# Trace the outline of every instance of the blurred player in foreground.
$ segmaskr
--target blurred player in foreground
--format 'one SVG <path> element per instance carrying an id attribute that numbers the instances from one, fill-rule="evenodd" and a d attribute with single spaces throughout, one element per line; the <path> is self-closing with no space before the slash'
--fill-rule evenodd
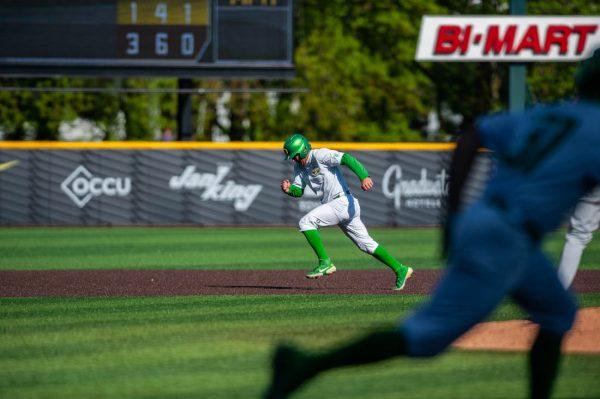
<path id="1" fill-rule="evenodd" d="M 565 288 L 569 288 L 573 281 L 579 265 L 583 251 L 592 239 L 594 231 L 598 229 L 600 222 L 600 187 L 597 187 L 592 193 L 581 199 L 570 218 L 570 222 L 558 270 L 559 279 Z"/>
<path id="2" fill-rule="evenodd" d="M 312 210 L 299 220 L 299 227 L 317 256 L 319 263 L 306 277 L 317 278 L 333 274 L 337 269 L 325 251 L 318 229 L 320 227 L 338 225 L 342 230 L 357 246 L 361 250 L 371 255 L 392 269 L 396 276 L 395 290 L 402 290 L 414 270 L 400 263 L 388 253 L 384 247 L 373 240 L 360 218 L 360 204 L 351 192 L 338 166 L 344 165 L 351 169 L 361 181 L 361 188 L 365 191 L 372 190 L 373 182 L 364 166 L 355 158 L 348 154 L 324 148 L 312 149 L 309 141 L 302 135 L 296 134 L 289 137 L 284 143 L 283 149 L 287 160 L 294 159 L 294 177 L 292 182 L 284 179 L 281 183 L 281 188 L 288 196 L 301 197 L 307 187 L 321 198 L 321 205 Z"/>
<path id="3" fill-rule="evenodd" d="M 600 49 L 584 63 L 575 77 L 582 101 L 536 107 L 521 114 L 503 114 L 480 119 L 473 130 L 467 132 L 459 139 L 451 165 L 451 180 L 448 202 L 444 246 L 448 251 L 448 267 L 436 290 L 426 304 L 394 329 L 372 333 L 354 342 L 320 354 L 312 354 L 287 346 L 281 346 L 276 350 L 273 362 L 273 379 L 265 397 L 270 399 L 286 397 L 307 380 L 328 369 L 376 362 L 396 356 L 429 357 L 439 354 L 464 333 L 491 313 L 506 296 L 512 297 L 540 328 L 529 355 L 530 383 L 530 397 L 535 398 L 549 398 L 557 372 L 563 335 L 571 328 L 577 308 L 573 298 L 562 286 L 553 267 L 540 248 L 541 238 L 559 225 L 563 215 L 600 182 L 600 132 L 597 125 L 600 120 Z M 482 198 L 465 209 L 460 209 L 461 191 L 480 144 L 494 151 L 498 161 L 497 169 L 487 184 Z"/>

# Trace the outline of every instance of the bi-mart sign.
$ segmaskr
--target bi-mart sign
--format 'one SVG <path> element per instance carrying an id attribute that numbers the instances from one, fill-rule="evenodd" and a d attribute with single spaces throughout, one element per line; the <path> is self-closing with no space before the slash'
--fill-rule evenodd
<path id="1" fill-rule="evenodd" d="M 515 62 L 574 61 L 589 57 L 596 48 L 600 47 L 600 16 L 549 16 L 537 17 L 497 16 L 424 16 L 422 20 L 416 54 L 416 61 L 510 61 Z"/>

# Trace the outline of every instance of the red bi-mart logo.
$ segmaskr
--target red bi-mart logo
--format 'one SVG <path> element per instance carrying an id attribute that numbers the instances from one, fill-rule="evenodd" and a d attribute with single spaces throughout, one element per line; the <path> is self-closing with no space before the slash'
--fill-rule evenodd
<path id="1" fill-rule="evenodd" d="M 434 54 L 451 54 L 457 52 L 461 54 L 466 54 L 469 46 L 481 44 L 483 55 L 496 54 L 518 54 L 528 50 L 537 55 L 549 54 L 554 45 L 559 50 L 559 54 L 566 55 L 569 49 L 569 39 L 572 35 L 576 35 L 576 43 L 575 54 L 582 55 L 589 36 L 597 31 L 598 25 L 549 25 L 543 28 L 535 24 L 524 27 L 514 24 L 509 25 L 501 32 L 500 25 L 494 24 L 487 26 L 483 33 L 474 33 L 472 23 L 464 26 L 456 25 L 439 25 Z M 518 35 L 520 29 L 525 32 Z"/>
<path id="2" fill-rule="evenodd" d="M 535 61 L 576 60 L 591 54 L 594 48 L 600 47 L 600 33 L 599 29 L 600 17 L 524 17 L 520 18 L 500 17 L 423 17 L 416 60 L 460 60 Z"/>

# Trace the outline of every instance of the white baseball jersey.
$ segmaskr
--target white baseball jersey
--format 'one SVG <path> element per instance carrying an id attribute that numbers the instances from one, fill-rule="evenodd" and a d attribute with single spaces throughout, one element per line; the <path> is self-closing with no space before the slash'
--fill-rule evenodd
<path id="1" fill-rule="evenodd" d="M 324 148 L 309 151 L 306 167 L 295 162 L 293 184 L 305 190 L 309 189 L 321 198 L 322 205 L 315 208 L 299 220 L 299 227 L 302 232 L 328 226 L 338 225 L 347 236 L 363 251 L 372 255 L 378 244 L 369 234 L 360 217 L 360 205 L 357 199 L 353 197 L 341 172 L 338 167 L 344 154 L 340 152 Z"/>
<path id="2" fill-rule="evenodd" d="M 305 166 L 295 162 L 294 169 L 294 178 L 292 184 L 305 190 L 308 188 L 321 198 L 321 203 L 324 204 L 343 195 L 349 195 L 350 191 L 346 182 L 341 172 L 338 167 L 344 154 L 343 153 L 325 148 L 310 150 L 308 157 L 308 161 Z"/>

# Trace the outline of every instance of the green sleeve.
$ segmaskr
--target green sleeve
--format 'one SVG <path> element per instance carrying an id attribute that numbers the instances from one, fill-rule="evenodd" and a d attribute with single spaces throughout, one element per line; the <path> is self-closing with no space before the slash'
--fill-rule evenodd
<path id="1" fill-rule="evenodd" d="M 301 197 L 303 194 L 303 190 L 302 188 L 295 185 L 291 185 L 287 194 L 293 197 Z"/>
<path id="2" fill-rule="evenodd" d="M 345 153 L 341 160 L 341 164 L 346 166 L 356 174 L 361 181 L 367 177 L 369 177 L 369 174 L 365 167 L 355 158 L 349 154 Z"/>

